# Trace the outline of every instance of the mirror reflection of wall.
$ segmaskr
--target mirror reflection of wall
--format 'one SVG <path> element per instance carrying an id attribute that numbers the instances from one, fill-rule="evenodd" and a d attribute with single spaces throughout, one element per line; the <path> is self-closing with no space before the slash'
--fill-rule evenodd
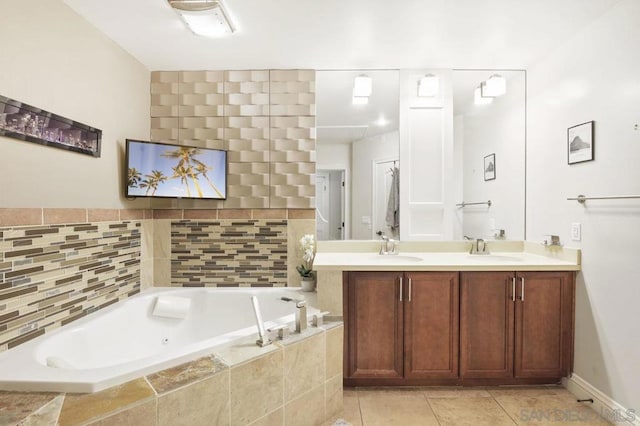
<path id="1" fill-rule="evenodd" d="M 504 238 L 512 240 L 524 240 L 525 194 L 525 125 L 526 119 L 525 72 L 521 70 L 512 71 L 478 70 L 454 70 L 452 78 L 454 118 L 454 145 L 460 159 L 463 172 L 461 178 L 463 201 L 469 203 L 491 201 L 491 206 L 484 204 L 466 206 L 457 210 L 457 218 L 463 234 L 476 238 L 502 238 L 499 231 L 504 229 Z M 493 75 L 503 77 L 506 84 L 506 92 L 499 96 L 476 99 L 476 90 Z M 485 175 L 485 159 L 492 169 Z"/>
<path id="2" fill-rule="evenodd" d="M 393 169 L 399 167 L 398 110 L 398 70 L 339 70 L 335 71 L 316 71 L 317 135 L 316 157 L 317 179 L 316 194 L 318 239 L 375 239 L 378 231 L 397 239 L 398 230 L 394 223 L 393 203 L 388 204 L 393 184 Z M 369 96 L 353 96 L 357 77 L 368 77 L 362 80 L 371 84 Z M 339 180 L 343 176 L 345 188 L 331 183 Z"/>
<path id="3" fill-rule="evenodd" d="M 316 72 L 317 116 L 317 221 L 318 239 L 379 239 L 375 232 L 380 231 L 397 239 L 398 229 L 390 227 L 393 223 L 389 201 L 395 168 L 399 168 L 400 136 L 399 115 L 400 70 L 334 70 Z M 521 240 L 525 238 L 525 128 L 526 120 L 525 71 L 453 70 L 451 74 L 453 123 L 453 196 L 456 203 L 492 202 L 491 206 L 483 204 L 455 208 L 452 235 L 455 240 L 465 236 L 490 239 L 504 230 L 506 239 Z M 474 98 L 476 89 L 495 74 L 505 77 L 506 91 L 502 96 L 480 100 L 483 105 L 476 105 Z M 354 104 L 354 84 L 358 76 L 370 76 L 371 92 L 364 104 L 361 98 Z M 494 154 L 495 179 L 485 180 L 484 165 L 485 157 Z"/>

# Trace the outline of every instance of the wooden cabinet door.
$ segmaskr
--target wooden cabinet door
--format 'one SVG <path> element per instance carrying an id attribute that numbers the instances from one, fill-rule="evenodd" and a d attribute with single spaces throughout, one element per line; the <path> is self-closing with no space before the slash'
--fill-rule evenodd
<path id="1" fill-rule="evenodd" d="M 349 272 L 346 287 L 346 337 L 347 351 L 345 378 L 369 378 L 386 379 L 403 377 L 403 337 L 402 333 L 403 311 L 403 304 L 401 300 L 402 272 Z"/>
<path id="2" fill-rule="evenodd" d="M 515 275 L 511 272 L 461 272 L 460 297 L 460 374 L 462 379 L 503 378 L 513 378 L 514 296 L 513 289 Z"/>
<path id="3" fill-rule="evenodd" d="M 552 378 L 566 376 L 569 372 L 572 355 L 572 347 L 574 274 L 570 272 L 522 272 L 517 274 L 517 285 L 515 349 L 515 378 Z"/>
<path id="4" fill-rule="evenodd" d="M 405 379 L 446 379 L 458 377 L 458 366 L 459 294 L 458 272 L 405 272 L 404 323 L 405 363 Z"/>

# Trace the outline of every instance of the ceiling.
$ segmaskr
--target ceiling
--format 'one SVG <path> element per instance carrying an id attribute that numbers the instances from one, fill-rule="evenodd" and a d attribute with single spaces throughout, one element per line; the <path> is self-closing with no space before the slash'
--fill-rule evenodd
<path id="1" fill-rule="evenodd" d="M 399 123 L 399 72 L 395 70 L 378 70 L 356 71 L 332 70 L 316 72 L 316 112 L 317 120 L 316 124 L 317 132 L 316 138 L 319 143 L 347 143 L 384 133 L 397 130 Z M 367 105 L 353 105 L 352 98 L 354 80 L 357 75 L 366 75 L 372 78 L 372 92 Z"/>
<path id="2" fill-rule="evenodd" d="M 398 0 L 394 2 L 382 0 L 225 0 L 225 5 L 238 31 L 227 38 L 210 39 L 192 35 L 165 0 L 64 0 L 69 6 L 140 61 L 150 70 L 247 69 L 288 68 L 335 69 L 408 68 L 526 68 L 614 5 L 618 0 Z"/>

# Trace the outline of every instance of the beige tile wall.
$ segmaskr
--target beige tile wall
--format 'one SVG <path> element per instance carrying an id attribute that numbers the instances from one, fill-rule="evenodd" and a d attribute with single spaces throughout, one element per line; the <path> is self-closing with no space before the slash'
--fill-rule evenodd
<path id="1" fill-rule="evenodd" d="M 153 262 L 151 247 L 153 235 L 148 232 L 152 225 L 150 219 L 152 212 L 103 209 L 0 209 L 0 351 L 6 350 L 139 292 L 142 287 L 151 285 L 153 279 L 148 272 Z M 141 219 L 120 219 L 134 217 Z"/>
<path id="2" fill-rule="evenodd" d="M 218 350 L 213 354 L 92 394 L 18 393 L 0 391 L 0 404 L 3 408 L 0 418 L 14 424 L 62 425 L 112 425 L 129 424 L 157 426 L 201 425 L 270 425 L 313 426 L 335 421 L 343 409 L 342 386 L 342 366 L 335 364 L 337 359 L 341 360 L 343 327 L 340 322 L 317 328 L 309 328 L 301 335 L 295 334 L 284 341 L 262 348 L 254 345 L 255 335 Z"/>

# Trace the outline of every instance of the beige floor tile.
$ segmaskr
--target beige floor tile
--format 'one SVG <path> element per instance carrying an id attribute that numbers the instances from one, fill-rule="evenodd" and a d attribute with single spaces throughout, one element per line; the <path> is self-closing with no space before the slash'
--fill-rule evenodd
<path id="1" fill-rule="evenodd" d="M 370 426 L 382 425 L 386 426 L 391 425 L 398 425 L 407 426 L 416 425 L 425 426 L 438 424 L 435 416 L 422 392 L 418 391 L 358 391 L 358 398 L 360 403 L 363 425 Z"/>
<path id="2" fill-rule="evenodd" d="M 348 422 L 354 426 L 362 426 L 362 422 L 361 417 L 359 401 L 357 392 L 353 390 L 348 390 L 344 389 L 343 392 L 343 404 L 344 408 L 342 414 L 335 419 L 336 420 L 340 418 Z"/>
<path id="3" fill-rule="evenodd" d="M 485 389 L 494 397 L 509 396 L 529 396 L 550 395 L 567 390 L 559 386 L 499 386 L 497 387 L 489 387 Z"/>
<path id="4" fill-rule="evenodd" d="M 482 388 L 472 388 L 450 387 L 434 387 L 432 388 L 428 387 L 424 389 L 424 393 L 427 398 L 463 398 L 486 397 L 491 397 L 488 391 Z"/>
<path id="5" fill-rule="evenodd" d="M 428 400 L 441 426 L 480 426 L 485 425 L 490 426 L 511 425 L 515 424 L 507 414 L 493 398 L 479 397 L 481 398 L 434 398 Z"/>
<path id="6" fill-rule="evenodd" d="M 64 395 L 59 395 L 54 400 L 47 404 L 18 424 L 18 426 L 48 426 L 57 424 L 57 422 L 64 399 Z M 0 424 L 2 424 L 2 419 L 0 419 Z"/>
<path id="7" fill-rule="evenodd" d="M 519 396 L 505 396 L 497 397 L 496 400 L 511 417 L 520 425 L 556 425 L 560 424 L 581 425 L 606 425 L 610 424 L 589 407 L 587 407 L 577 402 L 574 396 L 570 394 L 555 395 Z"/>

